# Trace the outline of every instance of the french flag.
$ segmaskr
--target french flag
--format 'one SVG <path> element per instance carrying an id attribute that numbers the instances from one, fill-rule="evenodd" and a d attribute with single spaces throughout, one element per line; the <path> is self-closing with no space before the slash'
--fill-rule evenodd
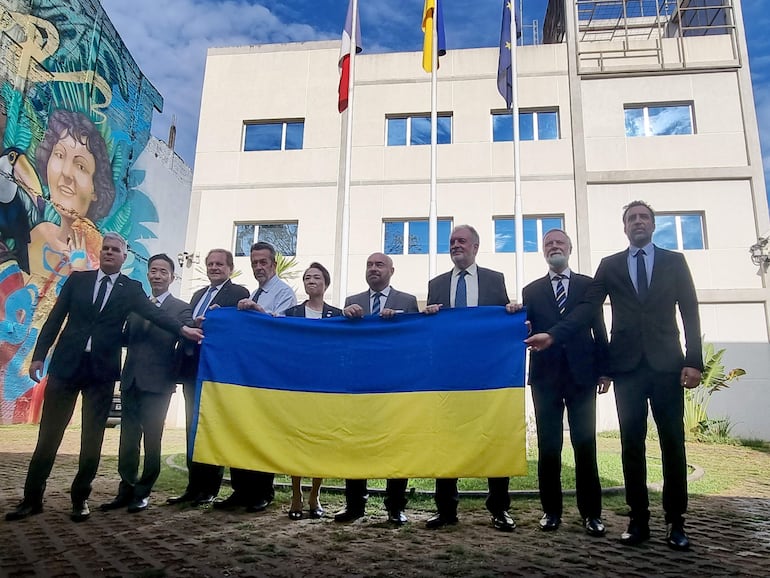
<path id="1" fill-rule="evenodd" d="M 344 112 L 348 106 L 348 93 L 350 73 L 350 59 L 352 40 L 352 27 L 354 4 L 356 12 L 356 53 L 360 53 L 362 50 L 360 27 L 360 22 L 357 12 L 357 2 L 350 0 L 347 13 L 345 24 L 342 35 L 340 55 L 338 64 L 340 71 L 340 81 L 338 91 L 339 96 L 338 101 L 338 109 L 340 113 Z"/>

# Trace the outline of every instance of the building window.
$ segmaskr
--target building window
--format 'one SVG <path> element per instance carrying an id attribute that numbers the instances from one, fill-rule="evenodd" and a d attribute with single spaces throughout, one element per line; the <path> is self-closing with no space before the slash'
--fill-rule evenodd
<path id="1" fill-rule="evenodd" d="M 429 115 L 386 116 L 387 134 L 387 146 L 396 146 L 429 145 L 431 141 L 431 120 Z M 439 113 L 437 119 L 437 144 L 451 144 L 451 137 L 452 117 L 451 113 Z"/>
<path id="2" fill-rule="evenodd" d="M 429 254 L 429 221 L 425 219 L 406 221 L 384 221 L 384 233 L 383 252 L 390 255 L 397 254 Z M 444 254 L 449 254 L 449 241 L 452 225 L 452 219 L 439 219 L 437 225 L 437 253 Z"/>
<path id="3" fill-rule="evenodd" d="M 289 120 L 285 121 L 253 122 L 244 123 L 244 134 L 243 151 L 292 150 L 298 150 L 303 149 L 304 120 Z"/>
<path id="4" fill-rule="evenodd" d="M 234 252 L 235 256 L 249 256 L 251 245 L 255 242 L 260 241 L 270 243 L 278 253 L 287 256 L 296 256 L 297 235 L 298 223 L 264 223 L 260 224 L 250 223 L 235 223 L 235 243 Z"/>
<path id="5" fill-rule="evenodd" d="M 664 135 L 687 135 L 694 134 L 694 122 L 691 102 L 686 104 L 634 105 L 628 105 L 624 106 L 625 120 L 625 132 L 627 137 L 659 136 Z"/>
<path id="6" fill-rule="evenodd" d="M 529 217 L 524 216 L 523 222 L 524 252 L 537 252 L 542 251 L 542 241 L 543 235 L 552 229 L 563 229 L 563 217 L 559 216 Z M 494 218 L 495 226 L 495 253 L 511 253 L 516 251 L 514 218 L 510 217 Z"/>
<path id="7" fill-rule="evenodd" d="M 523 141 L 554 140 L 559 138 L 559 122 L 558 109 L 554 110 L 520 111 L 519 118 L 520 139 Z M 511 142 L 513 138 L 512 112 L 492 112 L 492 132 L 493 142 Z"/>
<path id="8" fill-rule="evenodd" d="M 653 237 L 653 241 L 656 245 L 666 249 L 675 250 L 692 250 L 705 249 L 705 239 L 702 214 L 656 214 L 655 221 L 656 228 Z"/>

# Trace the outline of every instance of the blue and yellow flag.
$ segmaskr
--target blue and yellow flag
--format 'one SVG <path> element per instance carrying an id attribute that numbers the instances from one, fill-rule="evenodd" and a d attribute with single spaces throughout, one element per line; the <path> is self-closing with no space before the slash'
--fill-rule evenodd
<path id="1" fill-rule="evenodd" d="M 503 0 L 503 11 L 502 15 L 497 78 L 498 90 L 505 100 L 507 109 L 512 108 L 513 94 L 512 61 L 515 44 L 512 39 L 511 34 L 511 15 L 512 5 L 514 0 Z M 514 6 L 514 11 L 516 38 L 521 37 L 521 17 L 519 13 L 518 6 Z"/>
<path id="2" fill-rule="evenodd" d="M 350 478 L 493 477 L 526 474 L 524 368 L 526 330 L 523 313 L 507 314 L 502 306 L 444 310 L 435 315 L 401 314 L 390 320 L 373 317 L 353 320 L 342 317 L 329 319 L 275 318 L 260 313 L 221 309 L 210 312 L 205 321 L 193 431 L 195 461 L 301 476 Z"/>
<path id="3" fill-rule="evenodd" d="M 422 67 L 427 72 L 432 72 L 433 44 L 433 20 L 436 19 L 437 44 L 437 53 L 439 57 L 446 54 L 445 32 L 444 27 L 443 13 L 441 5 L 441 0 L 425 0 L 424 7 L 422 25 L 422 30 L 424 34 L 423 52 Z"/>

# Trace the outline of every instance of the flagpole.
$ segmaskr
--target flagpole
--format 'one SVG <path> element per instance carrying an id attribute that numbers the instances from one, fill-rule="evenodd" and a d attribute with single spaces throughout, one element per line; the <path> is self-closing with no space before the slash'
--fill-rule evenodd
<path id="1" fill-rule="evenodd" d="M 347 294 L 349 259 L 350 200 L 351 173 L 352 139 L 354 96 L 355 57 L 359 40 L 357 36 L 358 19 L 357 0 L 352 0 L 352 20 L 351 41 L 349 57 L 348 100 L 346 112 L 346 132 L 343 203 L 342 213 L 340 253 L 340 281 L 338 289 L 338 304 L 344 304 Z"/>
<path id="2" fill-rule="evenodd" d="M 513 142 L 514 204 L 516 260 L 516 273 L 515 271 L 517 301 L 521 304 L 524 279 L 524 258 L 523 219 L 521 189 L 520 160 L 520 140 L 518 96 L 517 47 L 517 32 L 514 8 L 511 4 L 510 15 L 511 45 L 512 106 Z"/>
<path id="3" fill-rule="evenodd" d="M 438 4 L 440 0 L 436 0 L 432 22 L 432 52 L 431 57 L 432 61 L 431 82 L 431 161 L 429 215 L 429 279 L 436 277 L 437 263 L 437 79 L 438 57 L 438 34 L 437 30 L 438 20 Z"/>

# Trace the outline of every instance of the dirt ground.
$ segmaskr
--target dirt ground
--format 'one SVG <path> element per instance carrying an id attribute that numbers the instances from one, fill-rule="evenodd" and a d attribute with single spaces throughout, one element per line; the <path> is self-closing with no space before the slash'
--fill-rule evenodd
<path id="1" fill-rule="evenodd" d="M 148 510 L 138 514 L 97 511 L 98 504 L 111 500 L 117 488 L 116 458 L 118 430 L 108 430 L 104 447 L 104 460 L 90 502 L 93 513 L 89 521 L 76 525 L 68 519 L 70 501 L 67 491 L 76 468 L 79 431 L 69 430 L 48 485 L 44 513 L 19 522 L 0 521 L 0 576 L 463 576 L 770 576 L 770 481 L 761 474 L 770 468 L 770 455 L 756 451 L 751 457 L 763 463 L 746 463 L 739 483 L 723 496 L 692 496 L 687 528 L 694 546 L 688 553 L 673 552 L 664 545 L 664 527 L 658 495 L 653 495 L 652 539 L 636 549 L 621 546 L 616 539 L 628 523 L 621 497 L 606 499 L 604 517 L 609 532 L 605 538 L 591 538 L 582 531 L 572 496 L 565 499 L 564 523 L 557 532 L 545 534 L 538 530 L 540 507 L 536 498 L 515 499 L 511 510 L 519 526 L 513 534 L 500 533 L 491 528 L 481 500 L 462 500 L 459 525 L 436 531 L 426 530 L 423 522 L 433 513 L 430 498 L 414 498 L 407 508 L 411 523 L 396 529 L 387 524 L 380 500 L 370 499 L 366 517 L 350 524 L 337 524 L 331 519 L 291 521 L 287 518 L 289 493 L 280 491 L 273 506 L 261 514 L 230 513 L 180 506 L 165 506 L 165 499 L 179 489 L 179 480 L 159 484 Z M 35 427 L 0 427 L 0 510 L 9 511 L 18 501 L 36 436 Z M 169 430 L 164 441 L 164 453 L 182 452 L 184 442 L 182 430 Z M 323 496 L 328 513 L 342 505 L 343 497 L 326 492 Z"/>

